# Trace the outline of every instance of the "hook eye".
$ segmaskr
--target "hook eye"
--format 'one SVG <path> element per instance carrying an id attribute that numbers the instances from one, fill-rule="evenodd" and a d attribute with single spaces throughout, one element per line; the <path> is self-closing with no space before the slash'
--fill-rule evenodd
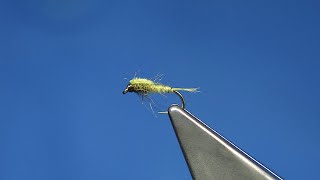
<path id="1" fill-rule="evenodd" d="M 123 94 L 126 94 L 128 92 L 134 92 L 134 87 L 133 86 L 129 84 L 123 92 Z"/>

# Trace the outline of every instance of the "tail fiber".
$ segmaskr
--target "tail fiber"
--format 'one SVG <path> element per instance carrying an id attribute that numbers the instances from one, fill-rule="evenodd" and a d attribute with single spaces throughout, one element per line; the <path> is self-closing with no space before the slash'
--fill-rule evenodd
<path id="1" fill-rule="evenodd" d="M 194 92 L 198 92 L 198 88 L 174 88 L 171 90 L 179 91 L 183 91 Z"/>

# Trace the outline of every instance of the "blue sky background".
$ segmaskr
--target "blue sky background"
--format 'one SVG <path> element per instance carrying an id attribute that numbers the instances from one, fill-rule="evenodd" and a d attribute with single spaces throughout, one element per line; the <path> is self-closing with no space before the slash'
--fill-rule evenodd
<path id="1" fill-rule="evenodd" d="M 155 118 L 151 111 L 142 105 L 140 99 L 134 94 L 123 95 L 122 91 L 128 83 L 124 78 L 132 78 L 137 71 L 139 76 L 152 78 L 159 73 L 164 74 L 162 82 L 172 86 L 201 87 L 201 93 L 193 94 L 184 93 L 188 110 L 273 171 L 287 179 L 319 179 L 320 143 L 320 50 L 320 14 L 318 1 L 178 1 L 111 1 L 95 0 L 43 1 L 39 0 L 21 1 L 1 0 L 0 6 L 0 180 L 37 179 L 75 179 L 191 179 L 168 117 L 164 115 Z M 168 96 L 165 101 L 170 104 L 179 101 L 175 96 Z"/>

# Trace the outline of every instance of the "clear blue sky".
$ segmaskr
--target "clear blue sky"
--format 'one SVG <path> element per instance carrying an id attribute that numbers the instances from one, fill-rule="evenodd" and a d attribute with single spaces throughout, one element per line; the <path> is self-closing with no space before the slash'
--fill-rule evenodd
<path id="1" fill-rule="evenodd" d="M 320 14 L 318 1 L 175 1 L 114 1 L 92 0 L 47 1 L 35 0 L 1 0 L 0 7 L 0 180 L 41 180 L 72 179 L 76 180 L 135 179 L 191 179 L 169 120 L 166 114 L 155 118 L 135 94 L 121 94 L 128 82 L 123 78 L 132 78 L 137 70 L 140 76 L 151 78 L 160 73 L 165 74 L 162 82 L 174 86 L 201 87 L 201 93 L 185 95 L 188 110 L 259 161 L 286 179 L 319 179 L 320 143 Z M 171 95 L 166 101 L 174 103 L 179 99 Z"/>

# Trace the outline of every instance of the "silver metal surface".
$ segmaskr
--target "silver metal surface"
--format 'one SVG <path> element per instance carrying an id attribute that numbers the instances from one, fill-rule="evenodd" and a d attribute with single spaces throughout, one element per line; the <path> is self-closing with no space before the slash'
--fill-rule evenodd
<path id="1" fill-rule="evenodd" d="M 198 179 L 203 180 L 210 179 L 222 179 L 226 180 L 231 179 L 244 180 L 257 179 L 282 179 L 266 168 L 230 142 L 215 131 L 210 128 L 194 116 L 185 110 L 180 108 L 179 106 L 173 105 L 168 109 L 169 116 L 175 132 L 193 179 Z"/>

